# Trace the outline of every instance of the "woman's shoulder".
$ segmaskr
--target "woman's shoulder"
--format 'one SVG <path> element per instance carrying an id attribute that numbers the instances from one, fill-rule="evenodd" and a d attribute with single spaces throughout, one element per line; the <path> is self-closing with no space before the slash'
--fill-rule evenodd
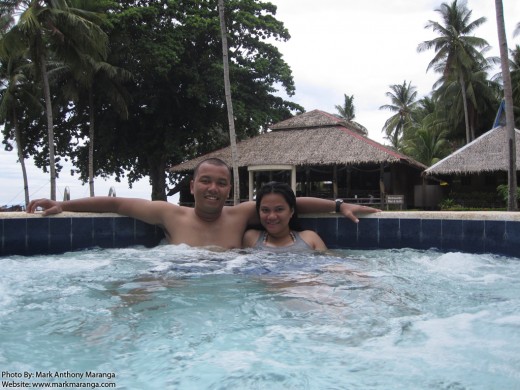
<path id="1" fill-rule="evenodd" d="M 319 237 L 319 236 L 315 231 L 309 230 L 302 230 L 304 231 L 299 231 L 297 232 L 300 236 L 303 239 L 308 238 L 312 238 Z"/>
<path id="2" fill-rule="evenodd" d="M 304 230 L 297 233 L 299 234 L 301 239 L 303 240 L 314 249 L 317 250 L 322 250 L 327 249 L 327 248 L 325 244 L 321 238 L 315 231 L 309 230 Z"/>

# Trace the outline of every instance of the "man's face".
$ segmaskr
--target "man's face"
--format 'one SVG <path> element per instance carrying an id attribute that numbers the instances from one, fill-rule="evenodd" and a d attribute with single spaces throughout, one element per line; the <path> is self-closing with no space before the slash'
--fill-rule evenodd
<path id="1" fill-rule="evenodd" d="M 195 200 L 195 206 L 199 209 L 209 212 L 221 211 L 229 194 L 231 187 L 231 180 L 229 170 L 224 166 L 220 166 L 207 163 L 203 163 L 199 167 L 197 174 L 191 182 L 190 187 L 191 192 L 194 196 Z"/>

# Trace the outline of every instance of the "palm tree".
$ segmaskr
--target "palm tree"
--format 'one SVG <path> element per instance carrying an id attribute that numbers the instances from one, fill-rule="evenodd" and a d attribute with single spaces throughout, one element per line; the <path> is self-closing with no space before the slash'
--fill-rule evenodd
<path id="1" fill-rule="evenodd" d="M 390 98 L 391 104 L 380 106 L 380 109 L 388 110 L 395 113 L 395 114 L 386 120 L 382 130 L 386 135 L 385 139 L 388 139 L 393 147 L 399 150 L 401 146 L 400 142 L 406 126 L 409 126 L 412 122 L 412 113 L 417 103 L 416 100 L 417 94 L 416 87 L 412 86 L 410 81 L 408 84 L 406 80 L 401 84 L 390 85 L 391 91 L 386 93 L 386 96 Z"/>
<path id="2" fill-rule="evenodd" d="M 21 165 L 24 187 L 25 204 L 29 204 L 29 188 L 26 168 L 25 164 L 24 147 L 19 124 L 19 119 L 20 113 L 34 107 L 39 111 L 41 107 L 37 99 L 30 89 L 32 85 L 27 76 L 31 73 L 32 66 L 24 53 L 10 53 L 6 47 L 3 34 L 14 21 L 8 14 L 2 16 L 2 21 L 0 43 L 0 123 L 4 123 L 7 131 L 12 128 L 17 149 L 18 159 Z"/>
<path id="3" fill-rule="evenodd" d="M 368 135 L 368 131 L 365 127 L 358 123 L 354 121 L 355 117 L 355 107 L 353 103 L 354 95 L 350 96 L 344 94 L 344 106 L 339 105 L 335 105 L 336 110 L 338 111 L 338 116 L 345 120 L 347 123 L 351 125 L 353 129 L 357 131 L 366 136 Z"/>
<path id="4" fill-rule="evenodd" d="M 515 116 L 516 120 L 516 125 L 520 128 L 520 45 L 516 45 L 515 49 L 511 51 L 511 75 L 513 91 L 513 97 L 515 105 L 514 106 L 517 110 L 517 115 Z"/>
<path id="5" fill-rule="evenodd" d="M 408 135 L 403 141 L 403 150 L 407 155 L 428 166 L 431 166 L 449 154 L 450 150 L 447 138 L 448 133 L 443 111 L 439 110 L 438 103 L 433 99 L 427 97 L 420 100 L 415 110 L 415 115 L 418 119 L 412 126 Z"/>
<path id="6" fill-rule="evenodd" d="M 467 119 L 469 123 L 471 138 L 472 139 L 490 129 L 490 119 L 496 112 L 496 108 L 499 102 L 497 98 L 501 88 L 498 82 L 489 79 L 488 72 L 491 68 L 488 62 L 484 63 L 474 63 L 472 68 L 467 72 L 465 77 L 466 81 L 466 106 L 464 106 L 464 100 L 461 86 L 459 78 L 454 75 L 443 77 L 435 84 L 440 86 L 433 93 L 435 97 L 444 101 L 445 106 L 449 108 L 449 116 L 451 123 L 451 130 L 452 136 L 456 136 L 457 132 L 465 127 L 465 110 L 467 110 Z"/>
<path id="7" fill-rule="evenodd" d="M 47 133 L 49 153 L 50 183 L 50 199 L 56 199 L 56 173 L 54 141 L 54 128 L 49 77 L 47 67 L 47 60 L 51 55 L 67 63 L 79 63 L 84 53 L 90 53 L 99 52 L 103 58 L 106 54 L 107 42 L 106 34 L 96 24 L 85 17 L 88 13 L 69 6 L 69 1 L 63 0 L 46 1 L 40 0 L 30 0 L 21 14 L 18 23 L 5 35 L 8 39 L 9 50 L 17 51 L 29 49 L 30 55 L 32 60 L 39 70 L 45 103 L 45 110 L 47 121 Z"/>
<path id="8" fill-rule="evenodd" d="M 479 50 L 488 46 L 487 40 L 471 35 L 475 30 L 487 20 L 484 16 L 471 22 L 472 12 L 466 6 L 465 2 L 458 3 L 458 0 L 454 0 L 451 4 L 443 3 L 435 11 L 441 14 L 442 24 L 431 20 L 427 24 L 425 28 L 430 28 L 439 35 L 439 37 L 419 44 L 417 50 L 420 52 L 434 48 L 436 54 L 428 66 L 427 70 L 432 68 L 443 75 L 446 80 L 451 76 L 459 80 L 462 97 L 466 130 L 466 141 L 470 143 L 472 139 L 469 122 L 469 116 L 467 99 L 467 85 L 468 73 L 472 70 L 474 62 L 486 62 Z"/>
<path id="9" fill-rule="evenodd" d="M 335 105 L 335 107 L 338 112 L 339 116 L 347 121 L 352 121 L 355 117 L 355 108 L 353 103 L 354 97 L 354 95 L 350 96 L 344 94 L 344 104 L 343 106 L 339 105 Z"/>
<path id="10" fill-rule="evenodd" d="M 240 190 L 238 166 L 238 152 L 236 144 L 236 136 L 235 131 L 233 109 L 231 93 L 229 73 L 228 51 L 227 38 L 227 32 L 225 23 L 224 4 L 224 0 L 218 0 L 218 4 L 222 42 L 223 63 L 224 71 L 224 78 L 225 94 L 228 117 L 229 125 L 229 131 L 232 155 L 232 161 L 234 181 L 234 205 L 238 204 L 240 200 Z"/>
<path id="11" fill-rule="evenodd" d="M 507 43 L 504 20 L 502 0 L 495 0 L 495 4 L 498 36 L 500 49 L 501 64 L 504 89 L 504 93 L 506 117 L 506 126 L 508 137 L 508 142 L 507 149 L 509 154 L 508 175 L 508 183 L 509 187 L 508 196 L 508 211 L 515 211 L 518 209 L 517 200 L 517 181 L 516 158 L 516 148 L 513 105 L 513 96 L 509 64 Z"/>
<path id="12" fill-rule="evenodd" d="M 95 196 L 94 181 L 95 174 L 94 159 L 94 150 L 96 130 L 96 111 L 97 103 L 108 103 L 111 109 L 114 109 L 122 119 L 128 119 L 128 109 L 127 102 L 131 99 L 123 85 L 123 83 L 131 79 L 132 75 L 127 71 L 101 60 L 97 61 L 93 58 L 89 57 L 87 62 L 83 67 L 79 67 L 75 69 L 69 69 L 71 76 L 62 87 L 62 92 L 66 100 L 74 101 L 76 106 L 82 109 L 86 106 L 88 113 L 88 178 L 90 197 Z"/>

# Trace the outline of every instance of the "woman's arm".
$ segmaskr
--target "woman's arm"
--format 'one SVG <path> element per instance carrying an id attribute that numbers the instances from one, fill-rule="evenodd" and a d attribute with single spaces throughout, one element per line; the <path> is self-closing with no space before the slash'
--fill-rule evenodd
<path id="1" fill-rule="evenodd" d="M 297 197 L 297 210 L 299 214 L 312 213 L 317 213 L 334 212 L 336 209 L 336 202 L 331 200 L 309 197 Z M 355 204 L 343 203 L 340 206 L 340 213 L 357 224 L 359 221 L 355 214 L 363 214 L 380 212 L 381 210 L 374 208 Z"/>

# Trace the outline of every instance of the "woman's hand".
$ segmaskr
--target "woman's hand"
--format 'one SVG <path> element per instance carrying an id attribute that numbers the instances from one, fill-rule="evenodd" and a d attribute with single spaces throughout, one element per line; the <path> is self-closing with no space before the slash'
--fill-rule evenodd
<path id="1" fill-rule="evenodd" d="M 356 214 L 363 214 L 381 212 L 381 210 L 367 206 L 360 205 L 356 204 L 346 203 L 342 203 L 340 207 L 340 212 L 346 217 L 352 220 L 354 222 L 358 224 L 359 220 L 356 216 Z"/>

